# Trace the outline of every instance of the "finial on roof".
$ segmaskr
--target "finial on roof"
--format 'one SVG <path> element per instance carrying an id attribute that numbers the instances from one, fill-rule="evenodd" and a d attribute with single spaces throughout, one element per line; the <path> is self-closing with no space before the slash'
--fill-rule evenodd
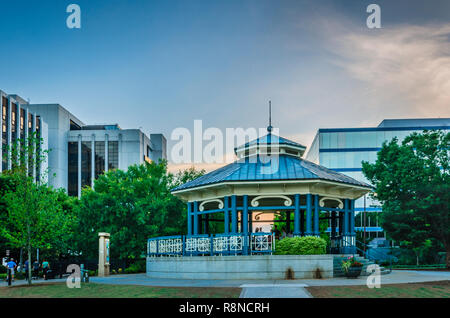
<path id="1" fill-rule="evenodd" d="M 269 99 L 269 127 L 268 125 L 267 130 L 270 134 L 272 130 L 273 129 L 271 121 L 271 102 Z"/>

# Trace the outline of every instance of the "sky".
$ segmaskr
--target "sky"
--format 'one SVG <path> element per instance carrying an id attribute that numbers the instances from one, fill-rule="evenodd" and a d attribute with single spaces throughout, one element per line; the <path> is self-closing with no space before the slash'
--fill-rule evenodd
<path id="1" fill-rule="evenodd" d="M 204 128 L 267 127 L 268 100 L 272 101 L 272 118 L 281 135 L 309 147 L 318 128 L 375 126 L 386 118 L 450 117 L 450 1 L 380 0 L 311 1 L 263 0 L 164 0 L 158 1 L 126 0 L 20 0 L 12 1 L 0 0 L 2 16 L 0 20 L 0 89 L 10 94 L 17 94 L 34 103 L 60 103 L 86 124 L 117 123 L 123 128 L 140 128 L 146 133 L 163 133 L 168 140 L 169 154 L 174 143 L 171 139 L 172 131 L 180 126 L 193 130 L 195 119 L 202 119 Z M 366 25 L 367 5 L 377 3 L 381 9 L 381 29 L 369 29 Z M 73 2 L 81 7 L 81 29 L 68 29 L 66 7 Z M 210 171 L 215 165 L 197 165 Z"/>

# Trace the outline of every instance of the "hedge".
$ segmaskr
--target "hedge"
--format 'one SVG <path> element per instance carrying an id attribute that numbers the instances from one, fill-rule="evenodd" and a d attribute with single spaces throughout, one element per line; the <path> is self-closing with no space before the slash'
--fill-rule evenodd
<path id="1" fill-rule="evenodd" d="M 326 248 L 327 244 L 325 240 L 319 237 L 309 236 L 303 237 L 284 238 L 276 243 L 276 249 L 275 254 L 280 255 L 315 255 L 326 254 Z"/>

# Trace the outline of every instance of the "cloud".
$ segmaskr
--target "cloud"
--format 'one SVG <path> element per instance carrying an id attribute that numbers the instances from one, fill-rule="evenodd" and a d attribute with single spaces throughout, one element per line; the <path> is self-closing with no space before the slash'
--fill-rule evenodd
<path id="1" fill-rule="evenodd" d="M 334 62 L 345 70 L 356 79 L 365 82 L 369 86 L 368 95 L 373 100 L 366 105 L 380 108 L 389 113 L 390 101 L 400 100 L 402 105 L 396 112 L 405 114 L 403 116 L 443 117 L 450 116 L 450 24 L 420 26 L 408 25 L 401 25 L 375 30 L 356 28 L 345 31 L 341 28 L 337 28 L 338 32 L 328 32 L 328 49 L 333 51 L 335 57 Z"/>

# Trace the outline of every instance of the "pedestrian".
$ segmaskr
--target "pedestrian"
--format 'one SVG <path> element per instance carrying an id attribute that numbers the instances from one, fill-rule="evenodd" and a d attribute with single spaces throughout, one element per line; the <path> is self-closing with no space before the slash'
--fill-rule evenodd
<path id="1" fill-rule="evenodd" d="M 10 260 L 7 264 L 7 268 L 10 270 L 10 274 L 13 282 L 15 280 L 15 276 L 14 272 L 17 266 L 17 265 L 12 257 L 11 259 L 10 257 Z"/>
<path id="2" fill-rule="evenodd" d="M 44 280 L 47 280 L 47 274 L 50 268 L 50 266 L 49 262 L 44 259 L 42 264 L 43 274 Z"/>
<path id="3" fill-rule="evenodd" d="M 39 275 L 40 263 L 36 260 L 35 260 L 32 266 L 33 266 L 33 277 L 36 279 L 38 279 Z"/>
<path id="4" fill-rule="evenodd" d="M 29 264 L 28 259 L 24 262 L 25 275 L 25 279 L 28 280 L 29 274 L 29 266 L 28 268 Z"/>

